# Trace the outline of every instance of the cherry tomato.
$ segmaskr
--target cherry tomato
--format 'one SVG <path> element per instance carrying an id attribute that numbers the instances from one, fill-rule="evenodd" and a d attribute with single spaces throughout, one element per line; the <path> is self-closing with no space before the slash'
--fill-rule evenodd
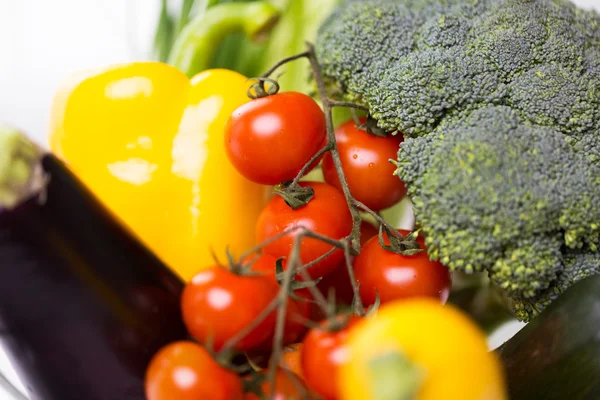
<path id="1" fill-rule="evenodd" d="M 244 263 L 253 261 L 252 265 L 250 269 L 255 272 L 260 273 L 270 278 L 276 282 L 276 265 L 277 259 L 269 254 L 261 254 L 259 255 L 253 255 L 249 256 L 243 261 Z M 285 265 L 285 260 L 283 260 L 283 265 Z"/>
<path id="2" fill-rule="evenodd" d="M 216 351 L 220 350 L 227 341 L 247 327 L 256 319 L 278 294 L 279 288 L 271 278 L 260 276 L 239 276 L 220 266 L 216 266 L 204 270 L 194 276 L 185 288 L 182 295 L 182 310 L 183 318 L 188 330 L 195 338 L 204 343 L 210 340 Z M 275 311 L 267 316 L 259 325 L 235 344 L 234 348 L 241 351 L 249 350 L 266 340 L 272 333 L 275 323 Z"/>
<path id="3" fill-rule="evenodd" d="M 289 298 L 287 302 L 287 306 L 285 318 L 283 342 L 284 346 L 291 344 L 301 339 L 308 330 L 304 322 L 311 319 L 311 302 Z M 268 337 L 258 349 L 267 352 L 271 351 L 273 347 L 274 331 L 273 334 Z M 312 297 L 308 291 L 308 289 L 301 289 L 294 291 L 294 294 L 301 299 L 312 299 Z"/>
<path id="4" fill-rule="evenodd" d="M 349 361 L 349 353 L 347 350 L 346 343 L 349 333 L 353 326 L 360 322 L 362 318 L 355 316 L 351 316 L 347 324 L 339 330 L 331 331 L 327 329 L 329 321 L 325 320 L 317 327 L 310 330 L 304 340 L 301 354 L 302 368 L 308 387 L 325 398 L 325 400 L 337 400 L 337 374 L 340 366 Z M 337 317 L 337 321 L 341 321 L 341 317 Z"/>
<path id="5" fill-rule="evenodd" d="M 293 179 L 303 167 L 326 143 L 326 131 L 324 114 L 319 106 L 310 96 L 297 92 L 284 92 L 278 94 L 252 100 L 236 109 L 228 120 L 225 130 L 225 145 L 229 159 L 236 169 L 249 180 L 263 184 L 272 185 Z"/>
<path id="6" fill-rule="evenodd" d="M 323 279 L 318 283 L 317 288 L 327 299 L 330 294 L 330 291 L 334 291 L 336 303 L 348 305 L 351 305 L 354 297 L 353 290 L 348 274 L 346 263 L 342 262 L 335 270 L 323 277 Z"/>
<path id="7" fill-rule="evenodd" d="M 349 277 L 346 264 L 344 259 L 331 273 L 324 276 L 317 286 L 321 293 L 325 296 L 329 296 L 330 290 L 334 290 L 337 303 L 342 304 L 351 305 L 354 297 L 353 290 Z M 363 220 L 360 228 L 361 232 L 360 242 L 362 246 L 372 237 L 378 235 L 378 229 L 370 222 Z"/>
<path id="8" fill-rule="evenodd" d="M 373 237 L 362 247 L 361 252 L 355 259 L 354 266 L 355 276 L 360 285 L 360 294 L 365 307 L 373 304 L 376 299 L 376 288 L 382 304 L 395 300 L 417 297 L 430 297 L 437 298 L 441 303 L 445 303 L 449 295 L 451 283 L 451 277 L 448 268 L 436 261 L 431 261 L 425 251 L 411 256 L 405 256 L 388 251 L 381 247 L 377 237 Z M 424 241 L 421 237 L 416 240 L 425 249 Z M 409 232 L 400 230 L 401 235 L 406 236 Z M 389 239 L 385 237 L 384 243 L 389 244 Z"/>
<path id="9" fill-rule="evenodd" d="M 180 341 L 166 346 L 155 355 L 150 363 L 146 372 L 145 383 L 145 391 L 147 400 L 196 400 L 200 399 L 223 400 L 243 400 L 243 394 L 242 380 L 234 373 L 220 366 L 204 348 L 192 342 Z"/>
<path id="10" fill-rule="evenodd" d="M 308 329 L 305 324 L 306 321 L 311 319 L 311 304 L 309 301 L 313 298 L 308 290 L 309 289 L 299 289 L 294 291 L 294 295 L 300 298 L 300 300 L 298 300 L 291 298 L 287 300 L 290 305 L 286 314 L 286 318 L 284 338 L 284 345 L 289 345 L 301 339 L 307 331 Z"/>
<path id="11" fill-rule="evenodd" d="M 311 319 L 311 304 L 312 297 L 308 289 L 298 289 L 293 293 L 301 299 L 288 298 L 284 331 L 284 346 L 296 341 L 301 338 L 307 329 L 303 321 Z M 276 258 L 268 254 L 262 254 L 259 256 L 253 255 L 244 260 L 245 263 L 254 260 L 250 270 L 263 274 L 277 284 L 276 269 Z M 259 349 L 263 351 L 269 351 L 273 348 L 272 339 L 272 334 Z M 285 269 L 285 260 L 283 260 L 283 265 Z"/>
<path id="12" fill-rule="evenodd" d="M 379 231 L 378 227 L 369 221 L 363 220 L 360 227 L 360 242 L 361 246 L 363 245 L 371 238 L 378 235 Z"/>
<path id="13" fill-rule="evenodd" d="M 394 174 L 396 167 L 388 160 L 396 159 L 400 145 L 403 140 L 402 135 L 379 137 L 368 133 L 358 128 L 352 119 L 337 128 L 335 133 L 343 170 L 353 197 L 375 211 L 390 207 L 402 199 L 406 193 L 405 184 Z M 330 153 L 323 157 L 323 172 L 325 181 L 341 189 L 340 183 Z M 361 123 L 366 122 L 363 117 Z"/>
<path id="14" fill-rule="evenodd" d="M 308 204 L 295 210 L 288 206 L 282 197 L 276 195 L 268 203 L 261 213 L 257 222 L 256 233 L 257 242 L 262 242 L 287 230 L 299 226 L 303 226 L 319 234 L 335 239 L 341 239 L 349 235 L 352 229 L 352 218 L 342 193 L 334 187 L 325 183 L 317 182 L 302 182 L 301 186 L 311 186 L 314 190 L 314 196 Z M 304 237 L 301 242 L 300 256 L 302 263 L 310 263 L 331 250 L 332 246 L 317 239 Z M 289 256 L 296 236 L 301 232 L 297 230 L 265 246 L 262 251 L 276 258 Z M 344 254 L 342 250 L 337 250 L 329 256 L 311 267 L 307 270 L 313 279 L 325 275 L 333 270 L 343 260 Z"/>
<path id="15" fill-rule="evenodd" d="M 304 399 L 314 399 L 311 395 L 301 379 L 290 371 L 285 371 L 282 369 L 278 369 L 276 374 L 275 383 L 275 393 L 273 394 L 271 382 L 267 379 L 261 384 L 261 389 L 265 399 L 281 400 Z M 247 393 L 244 398 L 244 400 L 260 400 L 261 398 L 255 394 L 251 393 Z M 265 376 L 268 372 L 264 372 Z"/>
<path id="16" fill-rule="evenodd" d="M 308 289 L 298 289 L 293 293 L 301 299 L 288 298 L 284 334 L 284 346 L 297 341 L 305 333 L 307 329 L 303 321 L 310 320 L 311 314 L 311 303 L 312 297 Z M 276 258 L 267 254 L 261 254 L 258 258 L 250 256 L 250 260 L 255 258 L 254 262 L 251 267 L 252 271 L 260 273 L 277 283 L 276 272 Z M 263 346 L 265 351 L 272 349 L 272 335 Z M 285 269 L 285 260 L 283 260 L 283 265 Z"/>
<path id="17" fill-rule="evenodd" d="M 283 350 L 282 356 L 279 362 L 279 366 L 284 369 L 286 369 L 294 373 L 301 378 L 304 379 L 301 363 L 301 352 L 303 347 L 303 343 L 295 343 L 285 347 Z"/>

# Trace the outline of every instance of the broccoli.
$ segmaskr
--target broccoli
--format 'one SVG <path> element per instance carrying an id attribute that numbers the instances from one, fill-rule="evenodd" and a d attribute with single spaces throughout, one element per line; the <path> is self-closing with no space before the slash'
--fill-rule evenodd
<path id="1" fill-rule="evenodd" d="M 470 273 L 483 271 L 512 298 L 519 319 L 529 320 L 575 281 L 600 273 L 600 14 L 579 9 L 565 0 L 347 0 L 322 24 L 315 47 L 327 81 L 346 99 L 366 105 L 380 127 L 406 135 L 398 154 L 397 175 L 406 182 L 417 220 L 425 235 L 430 258 L 440 260 L 452 269 Z"/>
<path id="2" fill-rule="evenodd" d="M 439 127 L 430 135 L 407 139 L 400 152 L 398 170 L 409 187 L 419 221 L 426 233 L 426 242 L 431 256 L 454 269 L 467 272 L 488 271 L 491 279 L 507 292 L 517 305 L 520 318 L 527 319 L 527 315 L 522 314 L 523 304 L 533 304 L 525 310 L 534 312 L 536 303 L 544 303 L 536 308 L 541 310 L 547 301 L 535 301 L 547 297 L 548 289 L 551 293 L 564 291 L 575 280 L 586 274 L 600 274 L 600 253 L 598 249 L 600 226 L 600 166 L 590 162 L 586 156 L 572 147 L 558 130 L 524 121 L 517 111 L 506 106 L 489 105 L 478 109 Z M 574 254 L 572 249 L 589 253 L 587 269 L 578 266 L 579 273 L 573 273 L 567 253 Z"/>

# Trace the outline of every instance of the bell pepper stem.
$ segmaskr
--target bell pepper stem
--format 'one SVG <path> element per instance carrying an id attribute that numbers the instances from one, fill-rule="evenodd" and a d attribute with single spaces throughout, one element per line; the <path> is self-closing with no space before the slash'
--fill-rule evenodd
<path id="1" fill-rule="evenodd" d="M 45 182 L 40 166 L 40 162 L 43 152 L 23 134 L 14 128 L 0 126 L 0 208 L 11 209 L 23 200 L 37 192 L 42 188 Z"/>
<path id="2" fill-rule="evenodd" d="M 391 351 L 378 355 L 369 361 L 368 366 L 369 378 L 371 385 L 372 398 L 380 400 L 413 400 L 417 398 L 417 395 L 425 377 L 424 371 L 416 365 L 403 354 L 398 351 Z"/>
<path id="3" fill-rule="evenodd" d="M 254 41 L 262 41 L 279 19 L 279 10 L 271 4 L 260 1 L 245 3 L 222 3 L 209 8 L 205 13 L 192 20 L 182 31 L 175 43 L 169 59 L 169 63 L 184 72 L 188 77 L 192 77 L 199 72 L 208 68 L 218 46 L 228 35 L 238 32 L 242 32 Z"/>

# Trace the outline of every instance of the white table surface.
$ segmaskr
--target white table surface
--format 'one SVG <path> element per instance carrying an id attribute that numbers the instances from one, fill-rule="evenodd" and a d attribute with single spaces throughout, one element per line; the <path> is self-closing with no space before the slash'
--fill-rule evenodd
<path id="1" fill-rule="evenodd" d="M 46 143 L 46 130 L 49 107 L 56 88 L 65 77 L 77 70 L 147 58 L 160 0 L 0 0 L 0 102 L 0 123 L 9 123 L 27 132 L 41 143 Z M 494 348 L 521 328 L 523 324 L 511 323 L 490 337 L 490 347 Z M 22 390 L 22 386 L 4 353 L 0 347 L 0 373 L 4 374 Z M 600 10 L 600 0 L 574 0 L 581 6 Z M 0 400 L 12 400 L 8 395 L 0 389 Z M 175 9 L 179 2 L 171 0 Z"/>

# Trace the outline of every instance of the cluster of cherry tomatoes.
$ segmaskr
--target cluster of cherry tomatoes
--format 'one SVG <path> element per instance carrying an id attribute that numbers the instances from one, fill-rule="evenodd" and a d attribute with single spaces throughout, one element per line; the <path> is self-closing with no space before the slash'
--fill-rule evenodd
<path id="1" fill-rule="evenodd" d="M 319 235 L 340 241 L 351 234 L 353 222 L 331 154 L 326 153 L 322 158 L 314 161 L 309 170 L 321 163 L 325 182 L 301 182 L 299 186 L 312 188 L 314 194 L 307 204 L 293 210 L 280 195 L 273 196 L 262 212 L 256 226 L 256 243 L 264 243 L 259 252 L 227 267 L 217 265 L 202 270 L 187 284 L 181 299 L 182 315 L 187 329 L 196 342 L 179 342 L 167 346 L 155 356 L 147 371 L 146 392 L 149 400 L 179 399 L 246 400 L 261 398 L 255 393 L 244 393 L 244 381 L 251 379 L 230 370 L 222 358 L 233 351 L 244 354 L 251 360 L 267 359 L 263 366 L 268 366 L 275 336 L 281 277 L 277 272 L 277 263 L 284 270 L 298 233 L 294 228 L 302 226 Z M 317 152 L 327 145 L 325 118 L 319 105 L 310 97 L 297 92 L 285 92 L 253 100 L 235 110 L 226 127 L 225 144 L 231 163 L 248 179 L 262 184 L 271 185 L 292 181 Z M 309 287 L 299 286 L 288 294 L 282 343 L 287 347 L 276 375 L 275 388 L 266 379 L 261 387 L 266 398 L 287 399 L 294 398 L 338 400 L 336 370 L 346 361 L 345 343 L 348 331 L 364 317 L 344 311 L 328 317 L 316 306 Z M 363 304 L 370 307 L 379 296 L 382 304 L 412 297 L 433 297 L 443 304 L 450 293 L 450 273 L 444 266 L 429 259 L 425 251 L 408 257 L 386 250 L 380 245 L 377 227 L 365 220 L 361 227 L 361 252 L 351 260 Z M 388 160 L 395 158 L 402 136 L 375 136 L 361 129 L 351 120 L 336 129 L 335 135 L 344 174 L 353 198 L 375 211 L 382 210 L 400 201 L 406 192 L 403 183 L 393 175 L 394 167 Z M 311 280 L 319 281 L 317 288 L 325 297 L 334 292 L 342 311 L 353 302 L 353 289 L 349 276 L 344 251 L 313 237 L 303 237 L 300 243 L 299 256 L 301 265 L 312 264 L 306 271 Z M 308 276 L 297 274 L 293 282 L 306 282 Z"/>

